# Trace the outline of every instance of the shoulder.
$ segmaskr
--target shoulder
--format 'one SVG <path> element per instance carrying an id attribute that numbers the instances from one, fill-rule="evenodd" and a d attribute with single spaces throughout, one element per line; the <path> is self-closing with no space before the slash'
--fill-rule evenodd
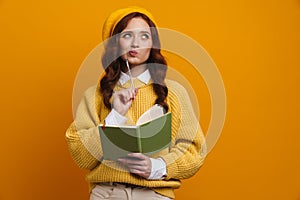
<path id="1" fill-rule="evenodd" d="M 91 86 L 84 91 L 84 96 L 88 96 L 95 95 L 95 93 L 98 87 L 97 85 L 92 85 L 94 86 Z"/>
<path id="2" fill-rule="evenodd" d="M 179 100 L 188 98 L 189 97 L 186 89 L 179 83 L 173 80 L 166 79 L 168 80 L 164 81 L 166 82 L 166 87 L 167 85 L 168 89 L 169 94 L 167 95 L 173 96 L 178 98 Z"/>
<path id="3" fill-rule="evenodd" d="M 100 86 L 98 85 L 93 85 L 89 87 L 84 91 L 83 96 L 83 97 L 88 99 L 93 98 L 101 98 Z"/>
<path id="4" fill-rule="evenodd" d="M 81 121 L 84 121 L 88 119 L 93 121 L 94 124 L 97 124 L 99 122 L 98 117 L 99 109 L 99 105 L 102 100 L 101 101 L 101 97 L 99 89 L 96 84 L 95 86 L 91 86 L 88 88 L 83 92 L 83 96 L 78 106 L 76 113 L 76 118 L 75 116 L 76 123 L 81 123 Z"/>
<path id="5" fill-rule="evenodd" d="M 166 85 L 168 88 L 168 93 L 167 100 L 170 106 L 174 108 L 176 111 L 179 107 L 181 111 L 193 112 L 199 114 L 199 107 L 198 102 L 196 98 L 197 98 L 193 92 L 192 88 L 185 88 L 184 86 L 177 82 L 173 80 L 166 80 Z"/>
<path id="6" fill-rule="evenodd" d="M 182 88 L 184 88 L 181 84 L 176 81 L 168 79 L 165 80 L 167 87 L 173 88 L 171 89 L 176 88 L 180 87 L 179 88 L 181 87 Z"/>
<path id="7" fill-rule="evenodd" d="M 89 87 L 85 90 L 84 91 L 79 105 L 82 104 L 83 104 L 87 107 L 92 108 L 96 107 L 97 108 L 102 100 L 102 97 L 99 86 L 98 85 L 94 85 Z"/>

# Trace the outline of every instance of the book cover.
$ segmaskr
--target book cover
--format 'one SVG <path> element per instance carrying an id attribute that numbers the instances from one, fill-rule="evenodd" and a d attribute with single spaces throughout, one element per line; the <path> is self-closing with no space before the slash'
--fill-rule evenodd
<path id="1" fill-rule="evenodd" d="M 137 152 L 142 153 L 147 155 L 151 155 L 160 151 L 166 148 L 170 145 L 171 141 L 171 113 L 167 113 L 160 116 L 156 115 L 153 120 L 153 111 L 152 115 L 145 113 L 141 116 L 136 125 L 132 126 L 98 126 L 99 130 L 104 159 L 115 160 L 121 157 L 126 157 L 128 153 L 133 152 Z M 152 118 L 148 116 L 152 116 Z"/>

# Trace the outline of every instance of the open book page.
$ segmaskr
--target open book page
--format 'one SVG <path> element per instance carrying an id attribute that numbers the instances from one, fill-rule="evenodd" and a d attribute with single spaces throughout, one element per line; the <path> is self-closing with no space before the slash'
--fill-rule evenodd
<path id="1" fill-rule="evenodd" d="M 153 120 L 158 118 L 164 115 L 164 111 L 162 106 L 156 104 L 153 106 L 141 115 L 137 121 L 136 124 L 132 124 L 128 125 L 129 124 L 123 125 L 105 125 L 108 127 L 117 127 L 124 128 L 129 127 L 134 128 L 138 126 Z M 100 126 L 105 126 L 104 124 L 100 124 Z"/>
<path id="2" fill-rule="evenodd" d="M 153 106 L 148 110 L 141 115 L 138 120 L 136 124 L 137 126 L 145 123 L 155 119 L 163 115 L 164 115 L 164 111 L 162 106 L 156 104 Z"/>

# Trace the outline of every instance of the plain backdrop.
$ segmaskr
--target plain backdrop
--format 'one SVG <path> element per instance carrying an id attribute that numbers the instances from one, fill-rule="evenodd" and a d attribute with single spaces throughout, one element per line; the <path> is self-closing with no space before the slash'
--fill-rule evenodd
<path id="1" fill-rule="evenodd" d="M 70 199 L 77 200 L 89 199 L 88 186 L 85 180 L 86 171 L 80 170 L 70 157 L 65 139 L 65 132 L 72 121 L 72 90 L 77 71 L 84 59 L 95 46 L 101 42 L 101 28 L 106 17 L 114 10 L 130 5 L 142 6 L 152 12 L 159 26 L 176 30 L 188 35 L 204 47 L 216 63 L 223 78 L 227 96 L 227 113 L 223 132 L 217 144 L 208 156 L 203 167 L 193 178 L 183 181 L 182 187 L 176 191 L 176 199 L 203 200 L 229 199 L 234 200 L 300 200 L 300 142 L 299 125 L 300 27 L 300 0 L 259 0 L 245 1 L 227 0 L 197 1 L 187 0 L 139 1 L 125 0 L 103 1 L 96 0 L 80 1 L 59 0 L 45 1 L 29 0 L 25 1 L 7 0 L 0 0 L 0 89 L 1 93 L 0 114 L 1 133 L 0 142 L 0 200 L 9 200 Z M 199 99 L 201 110 L 201 125 L 206 133 L 210 119 L 210 106 L 209 95 L 203 82 L 192 79 Z M 185 62 L 176 56 L 168 54 L 169 64 L 181 70 Z"/>

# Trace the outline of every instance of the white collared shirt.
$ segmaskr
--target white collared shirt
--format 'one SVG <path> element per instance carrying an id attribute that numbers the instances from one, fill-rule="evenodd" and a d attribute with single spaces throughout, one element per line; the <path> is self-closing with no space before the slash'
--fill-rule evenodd
<path id="1" fill-rule="evenodd" d="M 151 78 L 151 76 L 149 71 L 148 69 L 146 70 L 142 73 L 136 77 L 133 77 L 133 79 L 135 78 L 139 80 L 145 84 L 148 84 Z M 122 86 L 123 85 L 130 80 L 130 76 L 127 74 L 123 72 L 122 71 L 120 77 L 119 82 Z"/>

